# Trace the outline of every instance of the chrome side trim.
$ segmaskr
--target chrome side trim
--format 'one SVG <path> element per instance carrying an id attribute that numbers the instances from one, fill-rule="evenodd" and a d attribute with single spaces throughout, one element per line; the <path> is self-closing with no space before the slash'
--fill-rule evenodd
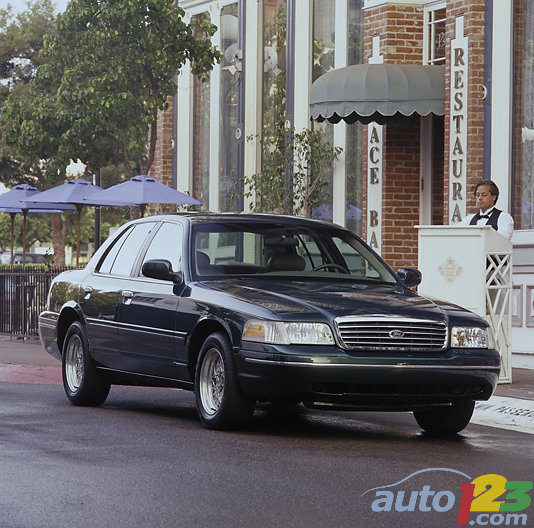
<path id="1" fill-rule="evenodd" d="M 159 335 L 163 334 L 171 336 L 184 337 L 188 334 L 186 332 L 178 331 L 156 327 L 151 327 L 147 326 L 137 325 L 126 323 L 118 323 L 118 330 L 127 330 L 133 332 L 137 332 L 145 334 L 153 334 L 157 333 Z"/>
<path id="2" fill-rule="evenodd" d="M 87 323 L 94 327 L 99 327 L 110 328 L 118 330 L 127 330 L 133 332 L 137 332 L 149 335 L 155 334 L 172 336 L 180 338 L 185 338 L 187 334 L 186 332 L 159 328 L 160 327 L 152 327 L 140 325 L 136 325 L 127 323 L 122 323 L 115 321 L 107 321 L 102 319 L 92 318 L 87 318 Z"/>
<path id="3" fill-rule="evenodd" d="M 93 326 L 112 327 L 116 327 L 118 323 L 115 321 L 108 321 L 104 319 L 102 319 L 86 317 L 86 319 L 87 323 L 93 325 Z"/>

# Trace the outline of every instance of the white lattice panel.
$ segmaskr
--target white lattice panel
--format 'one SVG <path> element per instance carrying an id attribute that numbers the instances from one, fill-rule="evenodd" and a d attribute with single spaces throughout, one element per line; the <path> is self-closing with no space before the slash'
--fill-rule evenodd
<path id="1" fill-rule="evenodd" d="M 486 255 L 486 318 L 492 327 L 497 341 L 497 347 L 501 354 L 502 360 L 500 382 L 511 382 L 511 320 L 512 312 L 511 308 L 512 292 L 512 253 L 491 253 Z"/>

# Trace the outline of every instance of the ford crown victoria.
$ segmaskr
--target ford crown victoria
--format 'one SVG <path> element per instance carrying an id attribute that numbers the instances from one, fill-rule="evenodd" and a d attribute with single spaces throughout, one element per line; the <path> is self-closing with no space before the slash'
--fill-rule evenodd
<path id="1" fill-rule="evenodd" d="M 200 420 L 209 428 L 224 429 L 242 426 L 252 414 L 257 402 L 325 409 L 412 411 L 420 428 L 433 433 L 456 433 L 469 423 L 476 400 L 487 400 L 495 389 L 500 369 L 500 358 L 491 329 L 483 318 L 447 302 L 424 298 L 413 291 L 422 278 L 418 270 L 402 268 L 395 273 L 369 246 L 349 231 L 327 222 L 275 215 L 189 213 L 148 217 L 127 223 L 104 243 L 84 269 L 63 272 L 52 282 L 46 309 L 40 316 L 40 339 L 47 351 L 62 361 L 63 383 L 67 397 L 74 405 L 101 405 L 114 383 L 179 388 L 194 391 Z"/>

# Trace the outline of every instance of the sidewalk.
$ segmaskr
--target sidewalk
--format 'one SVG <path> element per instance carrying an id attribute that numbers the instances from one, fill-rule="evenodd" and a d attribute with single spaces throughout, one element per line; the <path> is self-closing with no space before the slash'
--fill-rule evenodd
<path id="1" fill-rule="evenodd" d="M 41 345 L 38 339 L 15 339 L 4 336 L 0 336 L 0 382 L 13 382 L 51 384 L 62 384 L 61 363 L 46 352 Z"/>
<path id="2" fill-rule="evenodd" d="M 29 365 L 52 366 L 60 366 L 59 361 L 46 352 L 38 339 L 18 339 L 7 336 L 0 336 L 0 364 L 20 364 Z"/>
<path id="3" fill-rule="evenodd" d="M 534 434 L 534 370 L 514 368 L 512 372 L 512 384 L 499 384 L 494 394 L 488 402 L 477 402 L 472 422 L 479 424 L 521 431 Z M 48 354 L 42 347 L 38 339 L 17 339 L 6 336 L 0 336 L 0 381 L 21 381 L 33 383 L 56 383 L 61 384 L 61 366 L 60 362 Z"/>

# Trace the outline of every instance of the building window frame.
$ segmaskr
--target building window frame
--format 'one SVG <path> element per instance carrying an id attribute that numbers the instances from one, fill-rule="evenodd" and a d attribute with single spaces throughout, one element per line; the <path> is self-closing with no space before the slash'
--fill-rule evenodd
<path id="1" fill-rule="evenodd" d="M 445 29 L 446 15 L 446 2 L 441 1 L 436 3 L 425 5 L 424 10 L 423 39 L 423 63 L 429 65 L 444 65 L 446 54 L 446 36 L 445 31 L 438 33 L 438 28 L 441 23 Z M 436 56 L 436 49 L 442 49 L 443 53 Z M 442 43 L 436 43 L 436 39 L 442 39 Z"/>
<path id="2" fill-rule="evenodd" d="M 177 187 L 192 192 L 193 158 L 193 140 L 191 132 L 193 121 L 193 75 L 188 62 L 177 75 L 177 92 L 175 109 L 176 115 L 176 139 L 175 158 Z M 203 203 L 202 208 L 206 210 L 218 211 L 220 202 L 219 195 L 220 180 L 219 173 L 220 140 L 219 119 L 221 108 L 220 98 L 222 65 L 218 64 L 210 71 L 210 84 L 209 107 L 210 120 L 209 179 L 209 203 Z M 210 0 L 203 1 L 192 0 L 180 2 L 180 6 L 186 11 L 186 19 L 190 19 L 203 13 L 208 13 L 212 22 L 220 28 L 212 37 L 212 44 L 221 49 L 221 40 L 220 19 L 225 7 L 232 4 L 242 5 L 243 0 L 221 0 L 217 2 Z M 240 148 L 238 164 L 241 171 L 243 163 L 243 152 Z M 243 104 L 243 93 L 239 104 Z M 241 77 L 245 72 L 240 72 Z"/>

